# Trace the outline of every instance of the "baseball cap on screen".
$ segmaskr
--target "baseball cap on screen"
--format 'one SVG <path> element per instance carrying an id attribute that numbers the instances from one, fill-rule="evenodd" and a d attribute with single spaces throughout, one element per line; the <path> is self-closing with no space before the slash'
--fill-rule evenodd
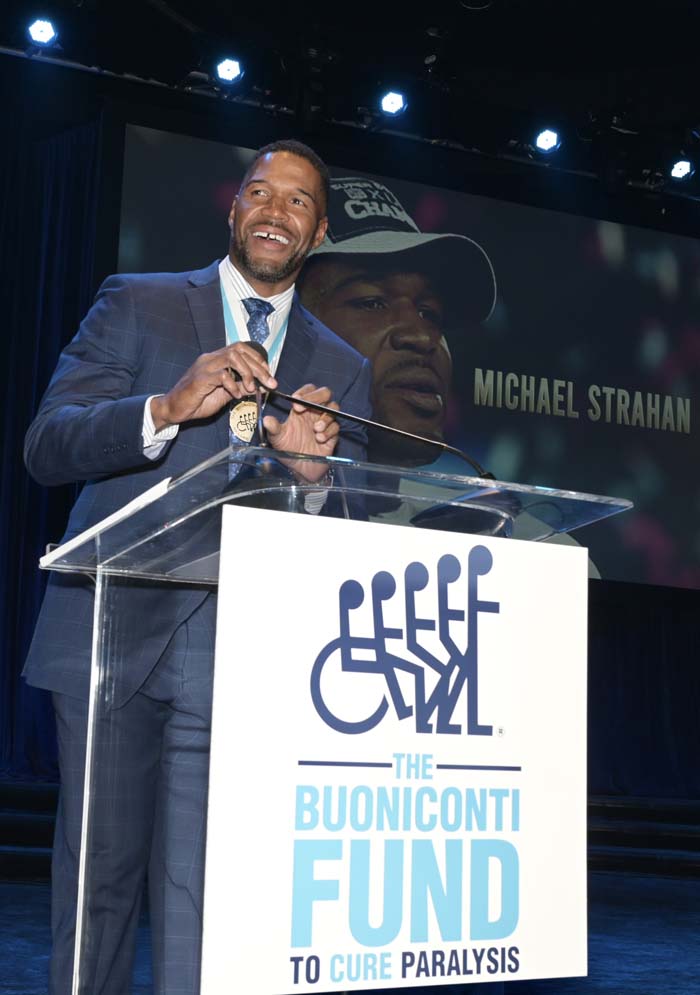
<path id="1" fill-rule="evenodd" d="M 460 281 L 454 292 L 462 297 L 461 305 L 480 321 L 486 320 L 492 314 L 496 299 L 496 278 L 489 256 L 480 244 L 464 235 L 445 233 L 426 233 L 421 231 L 393 192 L 379 181 L 358 177 L 332 178 L 328 211 L 328 230 L 324 242 L 312 253 L 313 257 L 329 254 L 389 254 L 409 252 L 413 255 L 427 256 L 433 265 L 438 264 Z"/>

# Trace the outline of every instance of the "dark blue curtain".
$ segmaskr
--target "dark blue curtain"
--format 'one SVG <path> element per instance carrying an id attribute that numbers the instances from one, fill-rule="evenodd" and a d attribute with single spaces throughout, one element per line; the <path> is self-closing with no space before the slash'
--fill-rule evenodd
<path id="1" fill-rule="evenodd" d="M 700 799 L 700 592 L 696 591 L 607 582 L 590 583 L 589 628 L 589 791 L 594 794 Z"/>
<path id="2" fill-rule="evenodd" d="M 30 481 L 22 463 L 22 439 L 64 344 L 71 338 L 91 301 L 96 224 L 97 184 L 100 127 L 97 121 L 42 140 L 33 137 L 31 118 L 18 118 L 16 106 L 9 110 L 2 131 L 5 142 L 0 164 L 0 278 L 2 282 L 3 346 L 3 388 L 0 404 L 2 423 L 2 485 L 0 506 L 0 771 L 19 777 L 55 777 L 56 771 L 53 724 L 49 696 L 26 686 L 19 676 L 44 588 L 45 578 L 36 568 L 47 541 L 59 540 L 74 493 L 72 488 L 45 490 Z"/>

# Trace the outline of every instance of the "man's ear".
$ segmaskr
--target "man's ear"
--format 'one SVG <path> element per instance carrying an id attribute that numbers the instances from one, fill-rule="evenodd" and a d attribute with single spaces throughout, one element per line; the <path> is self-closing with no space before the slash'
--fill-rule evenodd
<path id="1" fill-rule="evenodd" d="M 323 217 L 319 222 L 312 243 L 312 248 L 316 248 L 324 241 L 328 226 L 328 221 L 327 217 Z"/>
<path id="2" fill-rule="evenodd" d="M 233 201 L 229 214 L 228 219 L 228 225 L 231 232 L 233 229 L 235 214 L 237 203 L 237 196 Z"/>

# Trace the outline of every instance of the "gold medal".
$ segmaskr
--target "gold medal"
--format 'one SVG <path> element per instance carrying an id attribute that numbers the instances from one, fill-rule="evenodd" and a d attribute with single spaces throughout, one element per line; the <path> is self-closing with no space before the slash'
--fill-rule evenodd
<path id="1" fill-rule="evenodd" d="M 229 422 L 232 433 L 241 441 L 246 443 L 250 442 L 257 426 L 257 405 L 255 401 L 245 399 L 240 401 L 231 409 Z"/>

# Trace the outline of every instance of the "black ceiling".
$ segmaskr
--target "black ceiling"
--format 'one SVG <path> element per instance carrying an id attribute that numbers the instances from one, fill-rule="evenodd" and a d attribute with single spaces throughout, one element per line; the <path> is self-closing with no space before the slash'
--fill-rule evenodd
<path id="1" fill-rule="evenodd" d="M 560 166 L 584 173 L 601 171 L 601 160 L 642 182 L 663 168 L 664 156 L 683 146 L 699 150 L 700 105 L 696 51 L 700 37 L 700 5 L 694 0 L 606 0 L 434 0 L 422 5 L 307 0 L 301 6 L 270 0 L 257 4 L 233 3 L 227 0 L 5 0 L 0 11 L 0 48 L 26 51 L 25 26 L 30 15 L 53 12 L 61 26 L 61 50 L 55 56 L 87 66 L 157 81 L 172 87 L 193 87 L 192 71 L 206 72 L 213 57 L 228 51 L 240 56 L 249 68 L 240 93 L 269 104 L 285 104 L 302 118 L 305 132 L 318 119 L 372 123 L 361 108 L 371 111 L 377 86 L 401 83 L 412 98 L 408 114 L 392 126 L 427 140 L 503 155 L 519 155 L 517 140 L 525 141 L 533 124 L 552 120 L 573 140 Z"/>
<path id="2" fill-rule="evenodd" d="M 457 90 L 474 100 L 534 111 L 579 115 L 606 112 L 627 115 L 639 126 L 692 124 L 700 114 L 697 79 L 697 48 L 700 37 L 700 5 L 694 0 L 606 0 L 433 0 L 421 5 L 307 0 L 300 5 L 272 0 L 257 4 L 234 3 L 229 0 L 5 0 L 0 11 L 0 45 L 25 48 L 24 25 L 32 13 L 54 12 L 63 25 L 62 42 L 65 58 L 75 58 L 116 71 L 178 76 L 216 48 L 238 51 L 270 75 L 282 66 L 289 71 L 309 63 L 311 51 L 317 53 L 317 61 L 332 66 L 336 81 L 350 85 L 358 76 L 379 81 L 400 78 L 443 91 Z M 437 57 L 426 67 L 425 58 Z"/>

